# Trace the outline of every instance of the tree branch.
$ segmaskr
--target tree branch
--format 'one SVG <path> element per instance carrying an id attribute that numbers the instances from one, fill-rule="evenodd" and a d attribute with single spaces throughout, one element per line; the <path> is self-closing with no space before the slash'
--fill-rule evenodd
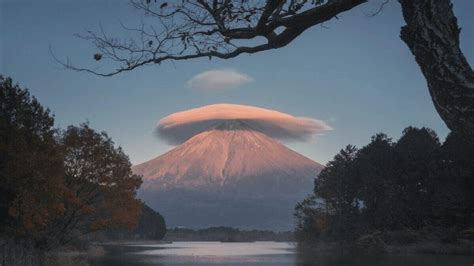
<path id="1" fill-rule="evenodd" d="M 147 65 L 160 64 L 166 61 L 175 61 L 206 57 L 210 59 L 213 57 L 225 59 L 232 58 L 244 53 L 250 54 L 272 49 L 284 47 L 310 27 L 330 20 L 338 15 L 363 3 L 368 0 L 346 0 L 306 1 L 267 0 L 261 5 L 244 1 L 214 0 L 210 2 L 205 0 L 191 1 L 183 1 L 170 7 L 154 4 L 149 1 L 132 0 L 132 6 L 144 13 L 144 20 L 138 28 L 122 26 L 127 32 L 136 37 L 127 39 L 123 38 L 109 37 L 101 27 L 100 34 L 89 31 L 84 35 L 80 35 L 76 37 L 90 41 L 94 44 L 98 51 L 94 56 L 95 60 L 108 62 L 115 66 L 115 69 L 102 72 L 88 67 L 80 67 L 67 60 L 60 60 L 52 53 L 54 59 L 66 68 L 76 71 L 90 73 L 101 76 L 111 76 Z M 245 45 L 245 40 L 250 40 L 257 37 L 264 37 L 265 43 L 258 39 L 257 44 Z M 275 30 L 281 27 L 282 31 L 277 34 Z M 159 25 L 159 31 L 156 30 L 156 21 Z"/>
<path id="2" fill-rule="evenodd" d="M 459 40 L 460 30 L 453 12 L 452 5 L 449 0 L 401 0 L 403 15 L 407 25 L 401 28 L 401 39 L 407 44 L 427 81 L 430 94 L 436 109 L 446 124 L 451 130 L 460 132 L 474 137 L 474 72 L 460 49 Z"/>

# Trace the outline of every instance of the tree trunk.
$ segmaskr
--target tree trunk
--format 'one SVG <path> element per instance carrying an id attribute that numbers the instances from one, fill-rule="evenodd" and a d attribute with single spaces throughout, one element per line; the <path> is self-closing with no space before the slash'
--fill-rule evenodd
<path id="1" fill-rule="evenodd" d="M 430 94 L 436 109 L 450 130 L 467 135 L 471 142 L 474 141 L 474 73 L 459 47 L 459 36 L 460 30 L 457 24 L 457 20 L 453 13 L 452 5 L 450 0 L 399 0 L 405 21 L 408 25 L 401 27 L 401 38 L 410 49 L 427 81 Z"/>

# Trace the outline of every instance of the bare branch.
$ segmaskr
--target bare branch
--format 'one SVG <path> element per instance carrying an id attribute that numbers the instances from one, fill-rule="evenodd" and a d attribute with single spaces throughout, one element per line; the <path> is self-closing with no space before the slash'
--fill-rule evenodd
<path id="1" fill-rule="evenodd" d="M 378 15 L 390 1 L 391 0 L 384 0 L 386 1 L 382 2 L 377 10 L 367 15 L 369 17 L 373 17 Z"/>
<path id="2" fill-rule="evenodd" d="M 285 46 L 309 28 L 337 17 L 339 13 L 352 9 L 368 0 L 276 0 L 256 1 L 206 0 L 170 2 L 166 5 L 145 0 L 131 0 L 131 5 L 143 14 L 141 22 L 138 26 L 132 27 L 121 24 L 125 37 L 118 38 L 109 36 L 101 26 L 99 32 L 88 31 L 83 35 L 77 35 L 77 37 L 91 42 L 97 49 L 94 59 L 100 64 L 109 63 L 115 69 L 110 69 L 103 72 L 86 67 L 79 67 L 71 63 L 68 59 L 60 61 L 53 53 L 53 58 L 66 68 L 80 72 L 86 72 L 101 76 L 111 76 L 147 65 L 159 64 L 166 61 L 185 60 L 206 57 L 210 59 L 213 57 L 225 59 L 232 58 L 244 53 L 250 54 Z M 244 45 L 247 40 L 252 45 Z"/>

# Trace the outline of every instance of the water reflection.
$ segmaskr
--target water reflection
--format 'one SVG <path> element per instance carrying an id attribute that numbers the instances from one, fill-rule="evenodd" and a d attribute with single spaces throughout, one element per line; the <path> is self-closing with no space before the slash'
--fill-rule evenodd
<path id="1" fill-rule="evenodd" d="M 167 244 L 140 244 L 116 246 L 106 246 L 106 255 L 94 258 L 88 258 L 91 265 L 198 265 L 260 265 L 295 265 L 296 261 L 294 244 L 285 242 L 256 242 L 234 243 L 212 242 L 175 242 Z"/>
<path id="2" fill-rule="evenodd" d="M 286 242 L 255 242 L 233 243 L 211 242 L 175 242 L 170 244 L 146 245 L 133 245 L 136 247 L 142 247 L 153 248 L 155 249 L 136 252 L 136 254 L 151 255 L 182 256 L 197 256 L 199 257 L 204 256 L 208 257 L 211 256 L 215 257 L 244 256 L 283 255 L 290 254 L 294 254 L 294 245 Z"/>
<path id="3" fill-rule="evenodd" d="M 394 266 L 398 265 L 415 266 L 467 265 L 473 265 L 474 257 L 445 255 L 410 255 L 364 254 L 364 252 L 349 252 L 342 250 L 323 254 L 319 252 L 307 252 L 303 254 L 297 254 L 293 243 L 272 242 L 232 243 L 212 242 L 176 242 L 167 244 L 140 244 L 118 245 L 103 245 L 105 252 L 102 256 L 75 258 L 75 263 L 67 263 L 71 265 L 102 265 L 106 266 L 113 265 L 161 265 L 165 266 L 172 265 L 305 265 L 328 266 L 377 266 L 381 265 Z"/>

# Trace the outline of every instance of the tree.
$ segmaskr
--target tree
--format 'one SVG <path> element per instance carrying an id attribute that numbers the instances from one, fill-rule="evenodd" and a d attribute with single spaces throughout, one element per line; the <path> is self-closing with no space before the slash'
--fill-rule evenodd
<path id="1" fill-rule="evenodd" d="M 203 57 L 229 59 L 245 53 L 250 54 L 286 46 L 308 29 L 337 17 L 342 13 L 367 2 L 367 0 L 329 0 L 295 1 L 277 0 L 255 1 L 205 0 L 172 2 L 144 0 L 131 0 L 132 5 L 146 15 L 140 28 L 123 27 L 129 32 L 136 34 L 136 39 L 123 39 L 108 36 L 103 30 L 99 33 L 89 32 L 81 37 L 93 42 L 99 51 L 92 57 L 97 61 L 111 61 L 116 63 L 115 69 L 103 73 L 87 68 L 78 67 L 68 62 L 58 61 L 68 68 L 78 71 L 84 71 L 103 76 L 110 76 L 135 69 L 142 66 L 158 64 L 165 61 L 184 60 Z M 401 28 L 401 37 L 413 54 L 426 79 L 433 102 L 442 119 L 451 130 L 461 131 L 474 142 L 474 73 L 459 47 L 459 30 L 450 0 L 399 0 L 407 26 Z M 159 28 L 155 27 L 156 23 L 160 24 Z"/>
<path id="2" fill-rule="evenodd" d="M 371 228 L 380 230 L 389 229 L 393 229 L 400 225 L 397 220 L 395 214 L 398 213 L 397 206 L 396 180 L 397 174 L 397 159 L 393 148 L 394 144 L 385 134 L 380 133 L 373 136 L 369 144 L 360 149 L 355 162 L 355 168 L 360 178 L 361 182 L 360 197 L 363 203 L 362 211 L 364 218 L 364 222 Z"/>
<path id="3" fill-rule="evenodd" d="M 59 244 L 63 244 L 83 234 L 109 228 L 115 228 L 126 227 L 132 229 L 137 226 L 142 205 L 140 201 L 136 199 L 136 192 L 142 182 L 141 177 L 132 173 L 131 168 L 131 163 L 120 147 L 115 148 L 113 142 L 104 131 L 99 133 L 90 128 L 88 124 L 83 124 L 79 127 L 69 126 L 61 135 L 61 143 L 63 148 L 65 172 L 65 183 L 68 189 L 65 195 L 65 213 L 58 219 L 51 223 L 45 244 L 50 245 L 55 241 Z"/>
<path id="4" fill-rule="evenodd" d="M 131 233 L 137 234 L 141 237 L 145 239 L 151 239 L 158 240 L 162 239 L 165 235 L 166 231 L 166 226 L 165 221 L 161 214 L 160 214 L 145 204 L 142 204 L 142 211 L 139 220 L 138 227 Z"/>
<path id="5" fill-rule="evenodd" d="M 35 97 L 31 96 L 27 89 L 23 89 L 13 84 L 12 79 L 0 76 L 0 210 L 1 234 L 9 236 L 37 238 L 42 236 L 48 224 L 62 215 L 65 210 L 62 199 L 66 189 L 62 175 L 63 169 L 63 163 L 60 148 L 55 139 L 56 131 L 53 127 L 54 120 L 49 110 L 42 107 Z"/>
<path id="6" fill-rule="evenodd" d="M 314 194 L 309 196 L 301 202 L 296 205 L 295 209 L 296 227 L 295 234 L 298 241 L 303 242 L 311 242 L 317 239 L 329 238 L 343 241 L 352 240 L 359 235 L 360 224 L 359 222 L 361 206 L 362 202 L 359 197 L 360 185 L 360 181 L 358 176 L 355 171 L 354 164 L 357 154 L 357 149 L 349 144 L 346 148 L 341 150 L 327 165 L 321 172 L 315 181 L 314 188 Z"/>
<path id="7" fill-rule="evenodd" d="M 102 229 L 123 227 L 132 228 L 137 225 L 142 203 L 136 199 L 136 192 L 142 182 L 140 177 L 131 173 L 131 163 L 120 147 L 116 148 L 105 132 L 98 133 L 85 124 L 78 127 L 72 126 L 63 131 L 54 128 L 54 120 L 49 110 L 44 108 L 27 90 L 13 84 L 12 79 L 0 77 L 0 236 L 15 239 L 42 249 L 49 249 L 85 234 Z"/>
<path id="8" fill-rule="evenodd" d="M 329 233 L 330 227 L 330 220 L 331 216 L 329 212 L 327 204 L 325 203 L 323 199 L 319 199 L 314 195 L 310 195 L 302 201 L 298 203 L 295 207 L 294 217 L 296 221 L 295 232 L 295 236 L 298 242 L 303 243 L 310 243 L 315 241 L 315 240 L 324 238 Z"/>
<path id="9" fill-rule="evenodd" d="M 147 205 L 145 203 L 141 203 L 141 212 L 138 223 L 137 227 L 130 231 L 129 228 L 119 228 L 109 229 L 105 231 L 107 239 L 122 240 L 139 239 L 156 240 L 160 240 L 165 236 L 166 232 L 166 226 L 165 221 L 161 214 L 155 211 Z M 99 236 L 100 234 L 103 232 L 99 232 Z"/>
<path id="10" fill-rule="evenodd" d="M 474 72 L 460 49 L 459 42 L 460 29 L 457 24 L 457 20 L 454 15 L 451 0 L 400 0 L 404 18 L 407 24 L 401 30 L 401 38 L 410 49 L 427 81 L 430 94 L 436 109 L 447 126 L 453 131 L 459 132 L 467 137 L 474 144 Z"/>
<path id="11" fill-rule="evenodd" d="M 395 150 L 397 157 L 397 165 L 398 169 L 396 178 L 397 196 L 398 204 L 402 207 L 398 209 L 402 212 L 396 215 L 400 218 L 399 223 L 407 227 L 414 228 L 418 228 L 429 225 L 428 221 L 433 210 L 433 199 L 439 191 L 439 188 L 444 186 L 436 181 L 440 168 L 437 162 L 439 156 L 441 145 L 437 136 L 433 130 L 426 128 L 420 128 L 409 127 L 404 130 L 402 135 L 395 145 Z"/>
<path id="12" fill-rule="evenodd" d="M 323 198 L 327 208 L 332 215 L 330 230 L 333 235 L 339 235 L 343 238 L 348 239 L 357 234 L 356 230 L 357 226 L 359 213 L 361 206 L 361 201 L 359 197 L 360 183 L 354 167 L 354 159 L 356 158 L 357 150 L 354 146 L 348 145 L 345 149 L 341 150 L 327 165 L 321 172 L 315 181 L 314 194 L 318 197 Z"/>
<path id="13" fill-rule="evenodd" d="M 384 134 L 380 133 L 373 136 L 371 142 L 357 151 L 353 146 L 348 146 L 334 157 L 321 172 L 315 182 L 314 193 L 297 205 L 295 209 L 297 241 L 304 244 L 311 243 L 315 240 L 360 241 L 385 241 L 406 244 L 426 237 L 430 239 L 437 238 L 443 241 L 455 240 L 463 230 L 469 231 L 474 223 L 474 182 L 472 178 L 474 174 L 474 146 L 463 136 L 451 131 L 442 146 L 434 130 L 426 128 L 407 127 L 397 142 L 394 142 Z"/>
<path id="14" fill-rule="evenodd" d="M 467 141 L 465 137 L 452 131 L 447 137 L 441 148 L 442 151 L 439 162 L 439 174 L 436 183 L 437 190 L 434 196 L 434 202 L 433 215 L 439 225 L 446 227 L 450 226 L 463 227 L 474 227 L 474 182 L 473 178 L 474 174 L 474 144 Z"/>

